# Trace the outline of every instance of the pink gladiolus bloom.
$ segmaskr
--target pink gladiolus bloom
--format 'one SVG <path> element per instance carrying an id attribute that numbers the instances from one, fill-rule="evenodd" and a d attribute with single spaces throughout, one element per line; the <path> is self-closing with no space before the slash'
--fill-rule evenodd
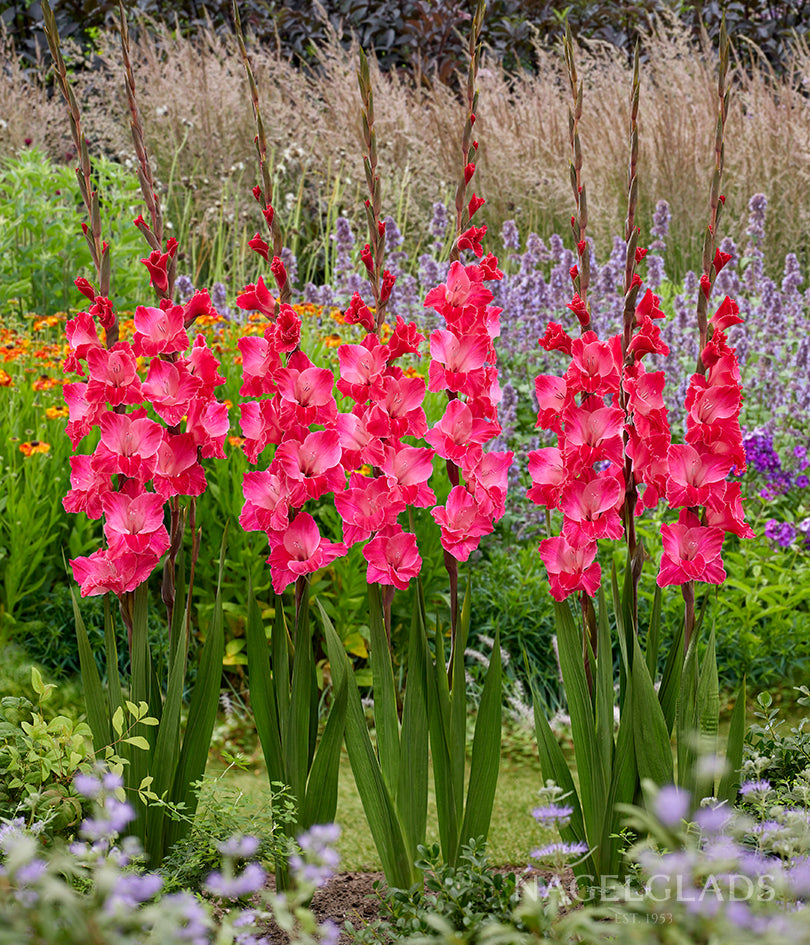
<path id="1" fill-rule="evenodd" d="M 93 469 L 108 474 L 119 473 L 129 478 L 144 482 L 151 478 L 155 468 L 158 450 L 163 439 L 163 427 L 141 414 L 118 414 L 107 411 L 100 418 L 100 441 L 92 459 Z"/>
<path id="2" fill-rule="evenodd" d="M 163 523 L 164 505 L 162 497 L 154 493 L 145 492 L 133 497 L 124 492 L 108 492 L 102 499 L 102 506 L 105 518 L 104 532 L 109 544 L 111 553 L 116 557 L 126 552 L 133 552 L 140 555 L 148 553 L 158 557 L 169 548 L 169 535 Z"/>
<path id="3" fill-rule="evenodd" d="M 115 407 L 124 404 L 130 405 L 140 403 L 143 399 L 140 380 L 137 374 L 137 363 L 132 349 L 127 342 L 119 342 L 109 350 L 99 347 L 88 348 L 87 359 L 90 377 L 87 388 L 86 395 L 88 401 L 100 403 L 106 402 Z"/>
<path id="4" fill-rule="evenodd" d="M 334 428 L 338 433 L 342 450 L 342 456 L 341 463 L 347 471 L 356 469 L 364 463 L 373 466 L 380 466 L 384 458 L 384 447 L 380 438 L 370 433 L 367 427 L 365 413 L 354 413 L 348 414 L 338 413 Z"/>
<path id="5" fill-rule="evenodd" d="M 137 306 L 134 314 L 135 332 L 133 339 L 133 349 L 136 355 L 151 356 L 185 351 L 189 345 L 189 339 L 184 326 L 184 311 L 183 306 L 173 305 L 165 309 L 142 306 Z"/>
<path id="6" fill-rule="evenodd" d="M 418 575 L 421 568 L 422 560 L 418 552 L 415 536 L 411 533 L 402 531 L 393 535 L 379 535 L 364 547 L 363 554 L 368 563 L 367 582 L 394 586 L 402 590 L 407 589 L 410 580 Z"/>
<path id="7" fill-rule="evenodd" d="M 499 434 L 502 430 L 498 424 L 482 419 L 474 418 L 469 406 L 460 400 L 456 399 L 450 401 L 443 417 L 425 436 L 426 442 L 435 449 L 438 455 L 455 463 L 460 466 L 465 463 L 471 466 L 481 455 L 483 444 Z"/>
<path id="8" fill-rule="evenodd" d="M 225 377 L 219 373 L 220 362 L 207 346 L 204 336 L 198 334 L 195 339 L 190 353 L 187 358 L 181 359 L 192 375 L 200 379 L 201 387 L 198 396 L 205 400 L 213 399 L 215 387 L 225 383 Z"/>
<path id="9" fill-rule="evenodd" d="M 726 532 L 735 534 L 742 538 L 755 538 L 754 530 L 743 520 L 745 516 L 741 494 L 741 486 L 739 482 L 725 482 L 725 491 L 715 508 L 707 507 L 705 511 L 706 526 L 720 527 Z"/>
<path id="10" fill-rule="evenodd" d="M 712 316 L 710 321 L 714 328 L 724 331 L 736 324 L 742 323 L 743 319 L 739 313 L 739 307 L 736 302 L 727 295 L 718 308 Z"/>
<path id="11" fill-rule="evenodd" d="M 651 318 L 645 316 L 642 320 L 641 327 L 633 336 L 628 346 L 628 353 L 633 353 L 639 361 L 644 355 L 651 353 L 665 355 L 669 354 L 669 348 L 661 339 L 661 331 Z"/>
<path id="12" fill-rule="evenodd" d="M 91 463 L 92 457 L 85 455 L 75 455 L 70 457 L 71 473 L 70 477 L 71 489 L 65 496 L 63 500 L 63 506 L 67 512 L 75 513 L 84 512 L 92 519 L 99 519 L 102 514 L 102 507 L 101 500 L 104 494 L 110 491 L 112 487 L 109 477 L 105 474 L 99 474 L 93 467 Z"/>
<path id="13" fill-rule="evenodd" d="M 547 351 L 558 350 L 562 351 L 570 356 L 572 349 L 573 339 L 563 329 L 561 325 L 553 322 L 549 322 L 545 334 L 538 341 L 539 345 Z"/>
<path id="14" fill-rule="evenodd" d="M 276 377 L 276 381 L 282 401 L 281 419 L 283 424 L 288 425 L 295 422 L 308 426 L 313 423 L 331 424 L 337 416 L 337 407 L 332 393 L 334 380 L 331 370 L 310 365 L 302 369 L 291 366 L 295 363 L 291 357 L 289 366 L 280 369 Z"/>
<path id="15" fill-rule="evenodd" d="M 207 484 L 203 468 L 197 461 L 198 452 L 192 436 L 188 433 L 172 435 L 167 433 L 158 450 L 157 459 L 153 480 L 155 491 L 165 500 L 175 495 L 199 496 L 204 492 Z"/>
<path id="16" fill-rule="evenodd" d="M 565 378 L 552 375 L 538 375 L 535 379 L 535 391 L 538 404 L 538 418 L 536 427 L 557 432 L 558 433 L 562 431 L 561 419 L 564 408 L 568 405 L 569 399 L 567 384 Z"/>
<path id="17" fill-rule="evenodd" d="M 713 526 L 701 526 L 696 514 L 684 508 L 680 513 L 678 525 L 661 525 L 663 552 L 657 582 L 659 586 L 680 585 L 692 580 L 697 580 L 713 584 L 721 584 L 726 578 L 721 556 L 724 533 L 722 528 Z"/>
<path id="18" fill-rule="evenodd" d="M 110 591 L 118 595 L 133 590 L 147 579 L 154 569 L 158 559 L 150 555 L 137 555 L 132 552 L 116 558 L 108 549 L 100 549 L 88 557 L 75 558 L 70 561 L 75 580 L 81 585 L 81 597 L 102 595 Z"/>
<path id="19" fill-rule="evenodd" d="M 250 284 L 246 286 L 243 293 L 237 297 L 237 305 L 240 309 L 260 311 L 269 317 L 274 317 L 276 300 L 270 293 L 266 287 L 260 275 L 257 284 Z"/>
<path id="20" fill-rule="evenodd" d="M 505 514 L 505 503 L 508 485 L 508 471 L 514 456 L 513 452 L 485 452 L 478 462 L 471 467 L 464 463 L 462 467 L 467 484 L 479 505 L 482 512 L 491 517 L 497 522 Z"/>
<path id="21" fill-rule="evenodd" d="M 299 344 L 301 332 L 301 319 L 291 305 L 282 304 L 273 331 L 273 342 L 275 349 L 279 352 L 292 352 Z"/>
<path id="22" fill-rule="evenodd" d="M 653 319 L 664 318 L 665 314 L 660 308 L 660 300 L 658 296 L 653 293 L 651 289 L 648 289 L 636 307 L 635 314 L 636 324 L 641 324 L 645 317 Z"/>
<path id="23" fill-rule="evenodd" d="M 725 494 L 725 481 L 732 464 L 728 457 L 704 450 L 699 450 L 688 444 L 671 445 L 668 452 L 669 475 L 666 492 L 670 507 L 709 505 L 719 508 Z"/>
<path id="24" fill-rule="evenodd" d="M 393 489 L 398 487 L 398 495 L 405 503 L 421 507 L 428 507 L 435 503 L 435 495 L 426 483 L 433 471 L 433 462 L 434 450 L 407 446 L 402 446 L 398 449 L 391 447 L 387 449 L 382 468 L 386 474 Z"/>
<path id="25" fill-rule="evenodd" d="M 369 432 L 377 436 L 399 439 L 405 436 L 421 437 L 427 432 L 427 424 L 422 405 L 425 394 L 425 383 L 423 378 L 399 377 L 387 376 L 384 380 L 384 389 L 381 395 L 372 395 L 374 401 L 366 415 L 366 426 Z"/>
<path id="26" fill-rule="evenodd" d="M 74 357 L 79 360 L 85 360 L 89 349 L 95 347 L 102 347 L 93 318 L 88 313 L 82 312 L 66 323 L 66 335 Z"/>
<path id="27" fill-rule="evenodd" d="M 386 345 L 378 345 L 370 349 L 364 345 L 346 344 L 338 347 L 338 357 L 340 365 L 340 377 L 337 382 L 338 390 L 345 396 L 350 397 L 360 404 L 372 397 L 379 397 L 384 392 L 384 375 L 390 351 Z"/>
<path id="28" fill-rule="evenodd" d="M 289 523 L 289 492 L 281 476 L 266 470 L 264 471 L 249 471 L 244 474 L 243 489 L 245 500 L 239 520 L 244 530 L 272 532 L 282 532 Z"/>
<path id="29" fill-rule="evenodd" d="M 665 375 L 663 371 L 647 372 L 641 362 L 635 362 L 631 367 L 626 369 L 623 387 L 628 396 L 628 406 L 634 415 L 640 415 L 648 416 L 657 411 L 667 413 L 663 397 Z"/>
<path id="30" fill-rule="evenodd" d="M 192 434 L 195 444 L 200 448 L 202 458 L 225 458 L 224 449 L 224 442 L 229 429 L 228 410 L 226 404 L 215 401 L 206 402 L 198 398 L 192 401 L 189 407 L 186 423 L 186 432 Z"/>
<path id="31" fill-rule="evenodd" d="M 569 406 L 564 413 L 565 446 L 564 450 L 566 458 L 575 456 L 583 466 L 590 466 L 596 462 L 606 460 L 619 466 L 623 465 L 623 447 L 621 433 L 624 422 L 624 412 L 617 407 L 601 407 L 591 410 L 584 406 Z"/>
<path id="32" fill-rule="evenodd" d="M 401 315 L 397 315 L 395 328 L 392 336 L 387 343 L 390 352 L 389 357 L 390 362 L 403 355 L 409 353 L 419 354 L 419 344 L 426 339 L 417 331 L 415 322 L 405 323 Z"/>
<path id="33" fill-rule="evenodd" d="M 105 403 L 89 402 L 86 396 L 88 384 L 77 382 L 64 385 L 63 390 L 65 401 L 69 411 L 69 417 L 66 427 L 66 432 L 70 438 L 74 449 L 99 421 L 102 414 L 106 412 Z"/>
<path id="34" fill-rule="evenodd" d="M 528 452 L 528 469 L 533 485 L 527 492 L 527 497 L 536 504 L 552 509 L 558 507 L 561 489 L 567 478 L 568 474 L 561 450 L 555 447 L 550 447 Z"/>
<path id="35" fill-rule="evenodd" d="M 490 345 L 489 336 L 471 335 L 460 338 L 448 331 L 437 330 L 430 335 L 430 352 L 432 360 L 429 369 L 429 379 L 428 390 L 433 391 L 447 390 L 461 392 L 468 380 L 470 373 L 480 371 L 486 360 Z"/>
<path id="36" fill-rule="evenodd" d="M 560 505 L 565 517 L 563 535 L 571 545 L 588 544 L 602 538 L 619 539 L 624 535 L 624 529 L 618 511 L 623 504 L 625 487 L 616 475 L 604 474 L 587 483 L 582 480 L 575 480 L 568 482 L 562 491 Z"/>
<path id="37" fill-rule="evenodd" d="M 217 318 L 218 314 L 211 301 L 210 296 L 207 290 L 200 290 L 195 292 L 191 299 L 183 306 L 183 323 L 186 330 L 193 324 L 195 320 L 201 316 L 207 316 Z"/>
<path id="38" fill-rule="evenodd" d="M 349 489 L 335 494 L 335 505 L 343 521 L 343 538 L 347 547 L 367 538 L 374 532 L 386 526 L 394 526 L 398 513 L 405 510 L 405 503 L 400 500 L 392 500 L 390 488 L 385 477 L 371 478 L 354 473 L 350 478 Z"/>
<path id="39" fill-rule="evenodd" d="M 471 552 L 479 545 L 481 537 L 492 531 L 492 524 L 490 518 L 482 512 L 474 498 L 465 487 L 460 485 L 452 488 L 445 506 L 432 509 L 431 514 L 441 529 L 440 541 L 444 549 L 459 561 L 467 561 Z"/>
<path id="40" fill-rule="evenodd" d="M 345 474 L 340 462 L 342 453 L 338 433 L 334 430 L 325 430 L 311 433 L 301 442 L 294 440 L 284 440 L 277 448 L 273 463 L 279 466 L 289 480 L 291 504 L 298 506 L 308 499 L 316 499 L 328 492 L 337 492 L 343 489 L 345 481 Z"/>
<path id="41" fill-rule="evenodd" d="M 279 400 L 275 398 L 257 402 L 249 401 L 240 403 L 240 427 L 245 440 L 243 448 L 250 462 L 255 463 L 259 455 L 267 445 L 280 443 L 285 434 L 296 439 L 302 439 L 306 434 L 306 428 L 300 425 L 285 429 L 281 421 Z"/>
<path id="42" fill-rule="evenodd" d="M 584 590 L 589 596 L 593 596 L 598 589 L 601 577 L 601 568 L 595 560 L 598 545 L 594 542 L 573 546 L 562 536 L 544 539 L 539 546 L 539 553 L 547 568 L 551 595 L 560 602 L 576 591 Z"/>
<path id="43" fill-rule="evenodd" d="M 268 340 L 262 337 L 249 336 L 238 339 L 237 343 L 242 357 L 242 374 L 243 382 L 239 392 L 244 396 L 258 396 L 272 393 L 275 389 L 274 379 L 281 368 L 281 361 L 278 353 Z"/>
<path id="44" fill-rule="evenodd" d="M 317 525 L 311 515 L 302 512 L 297 515 L 287 528 L 280 532 L 270 533 L 271 551 L 267 560 L 270 565 L 273 587 L 276 594 L 281 594 L 286 587 L 300 576 L 315 572 L 346 553 L 347 549 L 342 543 L 332 543 L 322 538 Z"/>
<path id="45" fill-rule="evenodd" d="M 480 308 L 485 306 L 491 302 L 493 297 L 491 292 L 482 284 L 481 279 L 471 278 L 471 271 L 478 267 L 466 267 L 461 263 L 456 261 L 451 264 L 448 272 L 446 284 L 441 284 L 430 291 L 427 295 L 424 302 L 425 307 L 432 307 L 441 314 L 445 313 L 446 308 L 454 309 L 467 307 Z"/>
<path id="46" fill-rule="evenodd" d="M 146 381 L 142 385 L 143 394 L 148 398 L 158 415 L 170 426 L 178 424 L 186 414 L 191 400 L 199 391 L 201 384 L 199 379 L 182 368 L 181 361 L 175 364 L 156 357 L 151 361 Z"/>
<path id="47" fill-rule="evenodd" d="M 612 337 L 606 342 L 600 342 L 594 332 L 588 330 L 581 337 L 573 339 L 571 354 L 572 360 L 565 377 L 568 387 L 572 393 L 596 393 L 603 394 L 618 392 L 621 361 L 621 338 L 617 335 Z"/>

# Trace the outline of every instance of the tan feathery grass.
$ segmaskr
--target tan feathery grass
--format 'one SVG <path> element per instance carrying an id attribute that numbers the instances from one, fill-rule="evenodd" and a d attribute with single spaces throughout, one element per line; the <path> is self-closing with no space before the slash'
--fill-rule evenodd
<path id="1" fill-rule="evenodd" d="M 248 193 L 254 182 L 253 124 L 249 97 L 234 38 L 203 33 L 192 42 L 158 28 L 140 29 L 131 55 L 157 180 L 172 187 L 174 213 L 185 207 L 185 226 L 198 238 L 210 238 L 217 225 L 255 232 L 258 222 Z M 668 257 L 671 274 L 698 266 L 713 163 L 716 69 L 715 53 L 707 46 L 699 50 L 675 24 L 660 24 L 658 32 L 645 41 L 641 83 L 638 223 L 647 227 L 656 201 L 665 198 L 673 208 Z M 766 255 L 776 267 L 787 251 L 808 252 L 810 224 L 810 112 L 810 49 L 799 45 L 783 77 L 775 77 L 754 51 L 738 50 L 754 67 L 732 66 L 732 104 L 726 130 L 725 209 L 720 236 L 730 234 L 743 243 L 750 195 L 760 191 L 768 196 L 770 222 Z M 480 105 L 475 130 L 481 144 L 476 189 L 490 201 L 483 218 L 497 230 L 504 219 L 515 217 L 524 235 L 532 228 L 546 238 L 554 229 L 569 238 L 568 133 L 562 55 L 537 48 L 537 75 L 510 76 L 485 59 L 479 79 Z M 331 200 L 359 220 L 364 179 L 355 56 L 333 41 L 321 54 L 319 75 L 305 75 L 268 48 L 251 48 L 275 174 L 277 202 L 295 203 L 302 179 L 304 215 L 314 220 Z M 381 74 L 371 62 L 384 215 L 390 212 L 405 230 L 409 245 L 424 244 L 433 201 L 450 198 L 457 164 L 457 129 L 463 120 L 461 103 L 445 86 L 415 89 L 395 74 Z M 626 112 L 631 69 L 624 54 L 612 47 L 595 44 L 578 51 L 579 74 L 585 81 L 585 107 L 580 127 L 589 197 L 589 230 L 603 251 L 622 229 L 626 190 Z M 67 150 L 67 125 L 35 75 L 26 74 L 7 47 L 1 52 L 4 82 L 0 84 L 0 153 L 14 151 L 28 136 L 62 160 Z M 122 160 L 131 158 L 118 46 L 114 33 L 103 33 L 97 55 L 105 67 L 76 75 L 89 137 L 97 147 Z"/>

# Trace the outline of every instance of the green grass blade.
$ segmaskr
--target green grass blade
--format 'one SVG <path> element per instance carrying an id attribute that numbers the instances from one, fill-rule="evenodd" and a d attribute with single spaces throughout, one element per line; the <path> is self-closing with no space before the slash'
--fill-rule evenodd
<path id="1" fill-rule="evenodd" d="M 453 793 L 456 805 L 456 822 L 461 823 L 464 813 L 463 807 L 467 725 L 467 700 L 464 656 L 468 641 L 471 612 L 470 591 L 470 583 L 468 579 L 456 631 L 456 638 L 453 656 L 453 665 L 451 669 L 452 689 L 450 696 L 450 728 L 448 740 L 452 767 Z"/>
<path id="2" fill-rule="evenodd" d="M 639 776 L 643 779 L 649 778 L 659 787 L 673 782 L 673 765 L 669 731 L 651 678 L 637 638 L 633 640 L 634 650 L 633 666 L 631 671 L 633 708 L 635 755 Z"/>
<path id="3" fill-rule="evenodd" d="M 288 784 L 301 809 L 304 805 L 310 753 L 310 731 L 312 700 L 312 687 L 314 663 L 312 649 L 312 638 L 309 617 L 309 584 L 307 580 L 302 597 L 295 630 L 295 647 L 290 694 L 289 719 L 287 727 L 286 740 L 282 740 Z"/>
<path id="4" fill-rule="evenodd" d="M 100 751 L 111 742 L 112 732 L 110 722 L 111 714 L 108 710 L 98 670 L 89 641 L 85 625 L 80 613 L 75 588 L 70 588 L 75 621 L 82 682 L 89 726 L 92 732 L 94 751 Z"/>
<path id="5" fill-rule="evenodd" d="M 621 715 L 608 796 L 607 809 L 612 813 L 605 820 L 604 831 L 598 848 L 593 857 L 597 862 L 600 875 L 620 875 L 623 867 L 623 842 L 620 836 L 623 815 L 617 810 L 617 804 L 632 804 L 639 782 L 637 761 L 634 740 L 634 718 L 633 687 L 629 685 Z"/>
<path id="6" fill-rule="evenodd" d="M 583 665 L 582 632 L 575 623 L 567 602 L 555 602 L 555 608 L 559 657 L 572 727 L 572 735 L 580 783 L 580 796 L 586 828 L 590 837 L 601 836 L 603 820 L 607 813 L 606 808 L 607 788 L 597 746 L 593 708 Z"/>
<path id="7" fill-rule="evenodd" d="M 272 670 L 282 746 L 287 743 L 288 727 L 290 713 L 290 639 L 285 616 L 282 596 L 277 594 L 274 598 L 274 622 L 271 636 Z"/>
<path id="8" fill-rule="evenodd" d="M 400 734 L 396 692 L 391 655 L 385 629 L 380 585 L 368 584 L 369 609 L 370 651 L 373 686 L 373 707 L 380 765 L 390 796 L 395 796 L 399 778 L 400 748 Z"/>
<path id="9" fill-rule="evenodd" d="M 705 756 L 716 757 L 718 750 L 718 737 L 720 708 L 719 687 L 715 645 L 715 632 L 713 628 L 709 635 L 706 652 L 700 669 L 697 696 L 698 728 L 699 735 L 698 750 L 701 757 Z M 714 779 L 710 777 L 696 780 L 696 798 L 714 794 Z"/>
<path id="10" fill-rule="evenodd" d="M 487 838 L 490 824 L 500 762 L 502 719 L 502 672 L 499 633 L 497 630 L 477 715 L 473 742 L 467 799 L 460 837 L 461 844 L 479 837 Z"/>
<path id="11" fill-rule="evenodd" d="M 730 723 L 726 753 L 727 770 L 721 779 L 717 795 L 719 801 L 725 800 L 731 805 L 736 799 L 739 787 L 740 771 L 742 765 L 745 731 L 746 691 L 746 680 L 743 678 L 736 700 Z"/>
<path id="12" fill-rule="evenodd" d="M 600 586 L 598 598 L 597 633 L 597 646 L 595 684 L 596 730 L 597 746 L 606 783 L 610 783 L 610 774 L 613 763 L 614 744 L 613 739 L 614 717 L 613 658 L 610 629 L 607 607 L 604 591 Z"/>
<path id="13" fill-rule="evenodd" d="M 192 816 L 196 810 L 198 796 L 191 786 L 204 775 L 219 700 L 224 652 L 224 623 L 221 588 L 228 528 L 226 524 L 221 545 L 216 596 L 210 624 L 200 657 L 197 677 L 191 696 L 189 711 L 180 759 L 174 783 L 174 800 L 185 804 L 187 812 Z M 172 822 L 169 828 L 169 845 L 184 834 L 188 828 L 183 822 Z"/>
<path id="14" fill-rule="evenodd" d="M 370 739 L 358 688 L 353 671 L 344 655 L 348 696 L 345 738 L 355 782 L 388 884 L 397 888 L 408 889 L 415 879 L 415 871 L 412 864 L 404 834 Z"/>
<path id="15" fill-rule="evenodd" d="M 659 699 L 667 726 L 668 732 L 672 732 L 675 720 L 684 664 L 683 650 L 684 640 L 684 626 L 681 622 L 670 649 L 659 689 Z"/>
<path id="16" fill-rule="evenodd" d="M 259 608 L 253 593 L 252 582 L 249 575 L 247 610 L 246 635 L 250 702 L 265 762 L 269 781 L 286 782 L 275 691 L 275 681 L 270 672 L 267 640 Z"/>
<path id="17" fill-rule="evenodd" d="M 312 761 L 301 817 L 301 826 L 306 830 L 314 824 L 332 823 L 335 818 L 337 804 L 340 755 L 344 738 L 348 693 L 345 675 L 336 689 L 333 701 L 320 742 Z"/>
<path id="18" fill-rule="evenodd" d="M 680 693 L 678 702 L 676 731 L 677 741 L 678 785 L 694 795 L 696 786 L 694 781 L 697 731 L 698 727 L 697 702 L 698 675 L 697 658 L 697 636 L 693 636 L 686 654 L 681 679 Z"/>
<path id="19" fill-rule="evenodd" d="M 656 585 L 645 647 L 645 656 L 650 676 L 653 680 L 656 678 L 660 645 L 660 625 L 662 598 L 662 588 Z"/>
<path id="20" fill-rule="evenodd" d="M 566 793 L 565 803 L 572 807 L 573 811 L 568 825 L 560 829 L 560 835 L 565 842 L 588 842 L 579 796 L 570 771 L 561 748 L 550 727 L 540 703 L 540 698 L 533 683 L 532 696 L 536 737 L 543 779 L 554 781 Z M 577 876 L 596 875 L 592 856 L 588 856 L 584 862 L 573 868 Z"/>
<path id="21" fill-rule="evenodd" d="M 414 607 L 408 651 L 408 674 L 403 707 L 399 777 L 396 799 L 397 809 L 412 860 L 416 858 L 418 845 L 425 844 L 427 813 L 428 779 L 428 746 L 429 732 L 427 708 L 427 664 L 430 657 L 420 608 L 417 601 Z"/>
<path id="22" fill-rule="evenodd" d="M 153 781 L 150 787 L 159 797 L 169 796 L 180 758 L 180 714 L 186 670 L 184 647 L 176 652 L 168 682 L 166 698 L 157 732 L 153 756 L 149 768 Z M 150 804 L 146 812 L 146 851 L 150 864 L 157 866 L 167 853 L 167 818 L 165 809 L 156 804 Z"/>
<path id="23" fill-rule="evenodd" d="M 107 670 L 107 683 L 110 718 L 119 706 L 123 708 L 123 698 L 118 663 L 118 658 L 114 619 L 112 613 L 108 593 L 104 598 L 105 655 Z"/>
<path id="24" fill-rule="evenodd" d="M 443 638 L 437 621 L 435 637 L 435 662 L 429 659 L 427 665 L 428 705 L 428 720 L 440 842 L 445 863 L 454 863 L 458 854 L 459 818 L 459 807 L 454 788 L 453 765 L 450 741 L 450 730 L 451 704 L 444 658 Z"/>

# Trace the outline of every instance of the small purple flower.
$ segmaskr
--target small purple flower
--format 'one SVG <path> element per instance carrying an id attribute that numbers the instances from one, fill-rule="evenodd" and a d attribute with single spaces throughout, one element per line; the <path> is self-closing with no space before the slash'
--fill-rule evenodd
<path id="1" fill-rule="evenodd" d="M 212 872 L 208 877 L 205 883 L 207 890 L 220 898 L 227 899 L 235 899 L 256 892 L 263 887 L 267 875 L 265 871 L 259 864 L 254 862 L 247 865 L 240 875 L 228 878 L 218 871 Z"/>
<path id="2" fill-rule="evenodd" d="M 74 777 L 73 784 L 76 792 L 88 798 L 95 798 L 101 791 L 101 783 L 99 779 L 92 775 L 80 772 Z"/>
<path id="3" fill-rule="evenodd" d="M 520 238 L 518 229 L 514 220 L 505 220 L 501 230 L 501 241 L 505 248 L 513 251 L 518 252 L 520 248 Z"/>
<path id="4" fill-rule="evenodd" d="M 709 834 L 716 834 L 721 832 L 728 824 L 732 818 L 732 812 L 726 805 L 718 805 L 716 806 L 709 806 L 700 808 L 694 815 L 694 819 L 703 832 Z"/>
<path id="5" fill-rule="evenodd" d="M 255 837 L 251 836 L 242 836 L 236 835 L 221 843 L 217 844 L 217 850 L 225 856 L 237 858 L 248 858 L 254 856 L 258 851 L 260 844 L 259 840 Z"/>
<path id="6" fill-rule="evenodd" d="M 133 910 L 145 902 L 153 898 L 161 889 L 163 885 L 163 878 L 157 874 L 153 873 L 138 874 L 134 873 L 121 874 L 116 880 L 114 887 L 105 904 L 105 911 L 109 914 L 114 914 L 120 911 Z"/>
<path id="7" fill-rule="evenodd" d="M 796 528 L 791 522 L 780 522 L 775 519 L 770 519 L 766 524 L 764 531 L 766 537 L 777 544 L 781 547 L 787 547 L 792 543 L 796 536 Z"/>
<path id="8" fill-rule="evenodd" d="M 673 785 L 667 785 L 660 790 L 654 802 L 654 811 L 661 823 L 670 828 L 676 828 L 688 817 L 691 807 L 691 799 L 689 793 Z"/>
<path id="9" fill-rule="evenodd" d="M 534 850 L 530 854 L 532 858 L 542 860 L 574 856 L 581 856 L 586 854 L 590 851 L 587 843 L 581 842 L 568 843 L 564 842 L 559 842 L 550 844 Z"/>
<path id="10" fill-rule="evenodd" d="M 744 797 L 757 794 L 765 795 L 771 791 L 771 785 L 769 781 L 765 779 L 755 781 L 747 781 L 742 784 L 740 788 L 740 794 Z"/>
<path id="11" fill-rule="evenodd" d="M 546 805 L 548 806 L 536 808 L 532 811 L 532 815 L 537 822 L 545 826 L 566 826 L 569 822 L 574 809 L 570 806 L 564 805 Z"/>

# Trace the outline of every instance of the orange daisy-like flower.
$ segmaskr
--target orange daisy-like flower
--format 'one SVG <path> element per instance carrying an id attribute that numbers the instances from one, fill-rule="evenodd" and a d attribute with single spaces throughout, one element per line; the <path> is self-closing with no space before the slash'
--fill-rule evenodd
<path id="1" fill-rule="evenodd" d="M 330 317 L 339 324 L 345 324 L 345 320 L 344 313 L 340 309 L 334 308 L 330 310 Z"/>
<path id="2" fill-rule="evenodd" d="M 45 328 L 52 327 L 58 324 L 60 320 L 57 316 L 48 316 L 46 317 L 37 319 L 34 323 L 33 328 L 34 331 L 39 331 Z"/>
<path id="3" fill-rule="evenodd" d="M 245 438 L 237 435 L 233 435 L 228 437 L 228 442 L 230 446 L 237 447 L 241 447 L 245 441 Z"/>
<path id="4" fill-rule="evenodd" d="M 54 378 L 50 378 L 42 374 L 32 385 L 33 390 L 40 392 L 50 390 L 59 385 L 59 381 Z"/>
<path id="5" fill-rule="evenodd" d="M 43 454 L 50 452 L 50 444 L 42 441 L 31 441 L 20 444 L 19 448 L 20 452 L 27 458 L 36 453 Z"/>
<path id="6" fill-rule="evenodd" d="M 227 409 L 229 410 L 233 408 L 233 402 L 229 399 L 225 399 L 223 402 Z"/>
<path id="7" fill-rule="evenodd" d="M 9 387 L 13 386 L 13 381 L 10 375 L 4 370 L 0 368 L 0 387 Z"/>
<path id="8" fill-rule="evenodd" d="M 59 419 L 69 417 L 69 410 L 67 406 L 59 406 L 57 407 L 48 407 L 45 412 L 47 419 Z"/>
<path id="9" fill-rule="evenodd" d="M 419 373 L 414 366 L 408 366 L 403 369 L 403 375 L 410 378 L 419 377 L 424 377 L 424 374 Z"/>
<path id="10" fill-rule="evenodd" d="M 343 344 L 343 340 L 339 334 L 331 334 L 323 337 L 324 344 L 329 348 L 334 348 L 339 346 Z"/>

